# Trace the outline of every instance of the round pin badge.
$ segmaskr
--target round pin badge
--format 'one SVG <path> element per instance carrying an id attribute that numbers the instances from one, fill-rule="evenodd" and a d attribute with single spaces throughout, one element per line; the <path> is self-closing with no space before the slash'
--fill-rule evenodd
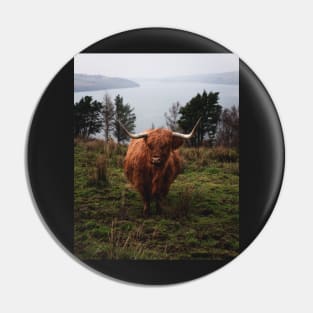
<path id="1" fill-rule="evenodd" d="M 27 160 L 29 180 L 35 201 L 46 224 L 59 242 L 78 260 L 99 272 L 117 279 L 141 284 L 168 284 L 188 281 L 210 273 L 220 268 L 238 256 L 259 234 L 274 208 L 281 186 L 284 169 L 284 144 L 281 126 L 275 107 L 267 91 L 252 70 L 233 53 L 219 44 L 196 34 L 180 30 L 160 28 L 148 28 L 123 32 L 97 42 L 78 54 L 64 66 L 51 82 L 40 99 L 31 124 L 28 141 Z"/>

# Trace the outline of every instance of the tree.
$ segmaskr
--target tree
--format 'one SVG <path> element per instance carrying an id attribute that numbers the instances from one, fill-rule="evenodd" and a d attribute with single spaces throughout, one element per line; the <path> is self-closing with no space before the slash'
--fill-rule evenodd
<path id="1" fill-rule="evenodd" d="M 108 141 L 110 138 L 110 134 L 114 128 L 114 118 L 115 112 L 113 103 L 110 96 L 107 94 L 105 94 L 102 106 L 102 115 L 103 119 L 104 131 L 105 140 Z"/>
<path id="2" fill-rule="evenodd" d="M 116 118 L 114 122 L 114 135 L 119 143 L 124 141 L 128 141 L 130 139 L 129 138 L 121 128 L 121 127 L 117 120 L 118 120 L 125 126 L 128 131 L 132 132 L 135 128 L 135 123 L 136 117 L 134 112 L 133 114 L 134 108 L 131 108 L 129 104 L 124 104 L 123 102 L 123 98 L 119 95 L 118 94 L 114 100 L 115 110 L 115 114 Z"/>
<path id="3" fill-rule="evenodd" d="M 239 148 L 239 108 L 235 106 L 233 106 L 229 109 L 227 108 L 223 110 L 218 128 L 217 135 L 217 145 L 221 145 L 227 147 L 235 148 Z"/>
<path id="4" fill-rule="evenodd" d="M 202 145 L 205 135 L 208 139 L 211 146 L 215 138 L 217 124 L 221 114 L 222 108 L 218 103 L 219 97 L 219 92 L 211 92 L 208 94 L 205 90 L 202 95 L 198 93 L 195 97 L 190 100 L 184 107 L 181 107 L 179 112 L 181 115 L 180 119 L 178 120 L 178 124 L 184 132 L 190 132 L 197 121 L 201 116 L 201 121 L 197 129 L 195 136 L 191 140 L 192 145 L 197 146 Z"/>
<path id="5" fill-rule="evenodd" d="M 179 129 L 178 121 L 180 108 L 181 107 L 179 102 L 177 101 L 176 103 L 175 101 L 169 109 L 169 114 L 166 113 L 164 114 L 166 122 L 167 127 L 173 131 L 178 131 Z"/>
<path id="6" fill-rule="evenodd" d="M 211 92 L 208 94 L 204 91 L 203 95 L 204 99 L 203 98 L 205 108 L 204 113 L 205 118 L 203 122 L 204 129 L 208 137 L 208 141 L 211 146 L 213 145 L 216 139 L 216 134 L 218 122 L 219 122 L 222 111 L 222 106 L 218 104 L 219 98 L 219 94 L 220 93 L 216 92 L 215 93 Z M 202 139 L 203 141 L 203 136 Z"/>
<path id="7" fill-rule="evenodd" d="M 88 137 L 95 134 L 100 132 L 103 124 L 101 114 L 102 106 L 101 102 L 94 100 L 89 96 L 84 96 L 79 102 L 75 103 L 73 107 L 74 115 L 74 136 Z"/>

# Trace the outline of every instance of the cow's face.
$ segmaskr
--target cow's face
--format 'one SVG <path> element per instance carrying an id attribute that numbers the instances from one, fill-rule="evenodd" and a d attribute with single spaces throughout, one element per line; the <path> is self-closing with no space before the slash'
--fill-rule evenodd
<path id="1" fill-rule="evenodd" d="M 167 160 L 172 150 L 177 149 L 183 143 L 183 139 L 173 136 L 171 131 L 164 129 L 156 129 L 151 131 L 145 139 L 146 144 L 150 153 L 150 159 L 152 164 L 157 167 L 161 167 Z"/>
<path id="2" fill-rule="evenodd" d="M 168 129 L 157 128 L 157 129 L 145 131 L 141 133 L 135 134 L 130 133 L 127 129 L 122 123 L 118 121 L 120 125 L 129 137 L 135 140 L 139 139 L 144 140 L 147 146 L 149 153 L 149 157 L 151 162 L 154 166 L 161 167 L 167 160 L 172 150 L 179 148 L 182 144 L 184 140 L 189 139 L 194 135 L 197 127 L 200 122 L 201 118 L 199 118 L 192 130 L 189 134 L 182 134 L 178 132 L 174 132 Z"/>

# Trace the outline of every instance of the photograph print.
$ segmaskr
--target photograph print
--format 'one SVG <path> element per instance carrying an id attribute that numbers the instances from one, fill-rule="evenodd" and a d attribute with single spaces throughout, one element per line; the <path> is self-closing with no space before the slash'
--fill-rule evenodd
<path id="1" fill-rule="evenodd" d="M 74 145 L 74 251 L 76 256 L 84 260 L 230 260 L 239 254 L 239 102 L 239 58 L 233 53 L 169 54 L 109 54 L 81 53 L 74 58 L 74 101 L 73 105 L 74 123 L 73 135 Z"/>

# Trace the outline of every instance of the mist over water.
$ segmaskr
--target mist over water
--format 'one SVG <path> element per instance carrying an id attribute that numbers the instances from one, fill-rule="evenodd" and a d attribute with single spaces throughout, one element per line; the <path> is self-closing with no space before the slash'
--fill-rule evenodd
<path id="1" fill-rule="evenodd" d="M 183 106 L 194 97 L 198 93 L 202 93 L 205 89 L 207 93 L 212 92 L 219 92 L 220 97 L 219 104 L 226 108 L 230 107 L 233 105 L 239 106 L 239 85 L 225 84 L 213 84 L 193 82 L 137 81 L 141 87 L 114 89 L 91 91 L 74 92 L 74 102 L 78 102 L 83 97 L 87 95 L 98 101 L 102 101 L 105 93 L 109 94 L 113 100 L 118 94 L 122 96 L 125 103 L 129 103 L 134 109 L 136 116 L 136 133 L 152 127 L 152 123 L 157 127 L 166 126 L 164 115 L 168 110 L 172 103 L 178 101 Z"/>

